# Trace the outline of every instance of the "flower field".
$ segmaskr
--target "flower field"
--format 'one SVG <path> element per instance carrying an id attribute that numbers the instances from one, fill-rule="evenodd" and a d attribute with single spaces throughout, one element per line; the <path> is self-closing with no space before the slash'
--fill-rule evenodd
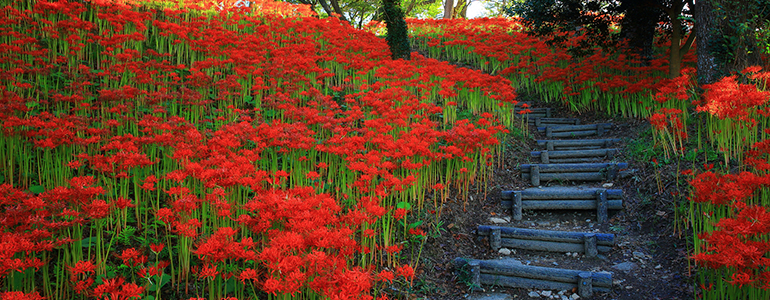
<path id="1" fill-rule="evenodd" d="M 768 71 L 756 66 L 710 85 L 696 87 L 692 67 L 675 79 L 665 79 L 668 69 L 665 49 L 647 65 L 629 55 L 600 50 L 581 58 L 520 32 L 522 24 L 510 19 L 409 20 L 413 43 L 429 56 L 472 65 L 482 71 L 461 68 L 413 52 L 412 61 L 391 60 L 385 40 L 333 18 L 318 19 L 308 7 L 267 0 L 252 1 L 250 7 L 237 7 L 229 2 L 200 2 L 21 0 L 1 8 L 0 23 L 0 296 L 7 299 L 383 299 L 389 286 L 410 286 L 417 272 L 426 233 L 422 218 L 438 218 L 448 193 L 466 194 L 471 184 L 484 184 L 508 130 L 527 126 L 513 117 L 517 89 L 538 94 L 544 101 L 559 102 L 577 111 L 600 110 L 609 114 L 650 119 L 655 144 L 669 162 L 687 170 L 675 175 L 689 186 L 682 224 L 692 236 L 689 249 L 699 297 L 706 299 L 770 299 L 770 147 Z M 719 160 L 698 157 L 707 147 L 720 152 Z M 571 31 L 568 45 L 585 37 Z M 691 64 L 695 55 L 686 55 L 685 65 Z"/>
<path id="2" fill-rule="evenodd" d="M 92 2 L 27 0 L 3 7 L 0 16 L 0 121 L 2 128 L 0 139 L 0 275 L 5 299 L 222 299 L 364 299 L 383 296 L 382 287 L 397 283 L 408 286 L 415 274 L 419 253 L 401 253 L 406 244 L 423 241 L 425 233 L 412 214 L 436 214 L 449 188 L 463 190 L 473 181 L 483 181 L 507 126 L 515 126 L 512 113 L 516 95 L 508 80 L 415 55 L 412 61 L 391 61 L 385 40 L 332 19 L 317 19 L 306 7 L 259 0 L 248 8 L 207 6 L 200 4 Z"/>
<path id="3" fill-rule="evenodd" d="M 666 51 L 660 50 L 657 59 L 653 59 L 647 66 L 627 55 L 606 53 L 599 49 L 592 55 L 580 58 L 570 56 L 564 49 L 548 47 L 542 40 L 521 33 L 522 26 L 514 20 L 496 19 L 468 20 L 410 20 L 413 42 L 433 57 L 442 57 L 463 62 L 510 79 L 517 88 L 536 93 L 546 101 L 559 101 L 575 110 L 605 110 L 608 114 L 648 118 L 652 126 L 655 147 L 660 149 L 667 162 L 682 167 L 675 180 L 684 182 L 689 194 L 686 198 L 687 211 L 680 224 L 692 233 L 689 249 L 697 290 L 696 299 L 770 299 L 770 180 L 770 138 L 770 91 L 767 86 L 770 72 L 756 65 L 712 84 L 697 87 L 694 68 L 684 68 L 681 76 L 674 79 L 665 79 L 667 67 Z M 713 164 L 705 157 L 706 147 L 722 154 Z M 570 31 L 567 46 L 577 43 L 584 36 Z M 693 62 L 695 56 L 691 53 L 685 56 L 685 65 Z M 679 197 L 673 192 L 674 202 Z M 704 92 L 696 93 L 699 87 Z M 660 166 L 655 159 L 653 165 Z"/>

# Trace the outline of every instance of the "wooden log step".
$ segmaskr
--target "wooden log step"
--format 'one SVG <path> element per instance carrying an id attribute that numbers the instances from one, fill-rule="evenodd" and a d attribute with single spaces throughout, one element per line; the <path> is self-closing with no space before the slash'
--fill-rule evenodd
<path id="1" fill-rule="evenodd" d="M 515 107 L 514 110 L 514 114 L 520 116 L 525 116 L 529 118 L 550 118 L 551 116 L 551 108 L 533 108 L 531 107 L 527 108 L 523 108 Z M 529 112 L 525 114 L 520 113 L 525 110 L 529 110 Z"/>
<path id="2" fill-rule="evenodd" d="M 597 192 L 604 190 L 606 193 L 608 199 L 622 199 L 623 191 L 619 189 L 587 188 L 588 187 L 549 187 L 545 188 L 530 188 L 519 191 L 513 191 L 511 190 L 502 192 L 502 198 L 509 201 L 514 199 L 514 194 L 519 192 L 523 200 L 563 199 L 574 200 L 595 199 Z"/>
<path id="3" fill-rule="evenodd" d="M 597 124 L 577 125 L 552 125 L 539 127 L 536 129 L 540 132 L 544 132 L 550 127 L 552 132 L 556 133 L 556 132 L 579 131 L 591 130 L 595 130 L 600 127 L 609 129 L 614 125 L 611 123 L 601 123 Z"/>
<path id="4" fill-rule="evenodd" d="M 589 136 L 593 135 L 602 136 L 612 127 L 612 123 L 599 123 L 601 124 L 578 125 L 550 125 L 537 128 L 539 132 L 544 132 L 547 138 L 570 137 L 574 137 Z"/>
<path id="5" fill-rule="evenodd" d="M 533 117 L 529 116 L 528 121 L 529 125 L 534 125 L 537 127 L 548 125 L 580 125 L 580 119 L 572 118 L 555 118 Z"/>
<path id="6" fill-rule="evenodd" d="M 497 251 L 501 248 L 512 248 L 539 251 L 584 253 L 588 257 L 595 257 L 600 253 L 606 253 L 610 251 L 614 245 L 614 235 L 610 234 L 603 234 L 572 232 L 541 230 L 480 225 L 477 230 L 477 234 L 488 236 L 489 243 L 493 251 Z"/>
<path id="7" fill-rule="evenodd" d="M 594 172 L 605 171 L 611 168 L 623 169 L 628 168 L 628 163 L 585 163 L 583 164 L 523 164 L 519 167 L 523 173 L 529 173 L 533 167 L 538 166 L 540 173 L 581 172 Z"/>
<path id="8" fill-rule="evenodd" d="M 580 157 L 576 158 L 551 158 L 546 162 L 551 163 L 565 164 L 570 163 L 586 163 L 599 162 L 605 159 L 605 157 Z M 546 163 L 542 159 L 541 157 L 541 162 Z"/>
<path id="9" fill-rule="evenodd" d="M 537 145 L 544 148 L 549 151 L 571 150 L 590 149 L 608 148 L 613 146 L 619 143 L 621 139 L 582 139 L 580 140 L 537 140 Z"/>
<path id="10" fill-rule="evenodd" d="M 616 148 L 609 148 L 605 149 L 575 150 L 557 150 L 551 151 L 547 150 L 539 151 L 532 151 L 530 156 L 536 157 L 540 157 L 542 163 L 546 164 L 567 161 L 573 161 L 575 160 L 580 161 L 581 159 L 585 160 L 586 158 L 601 159 L 605 158 L 612 159 L 620 150 Z"/>
<path id="11" fill-rule="evenodd" d="M 629 166 L 625 163 L 565 163 L 563 164 L 524 164 L 520 166 L 523 180 L 529 180 L 533 186 L 539 186 L 542 181 L 556 180 L 573 181 L 599 181 L 612 180 L 618 177 L 624 177 L 630 175 L 633 171 L 622 170 Z"/>
<path id="12" fill-rule="evenodd" d="M 547 200 L 543 201 L 533 200 L 522 201 L 522 209 L 539 210 L 564 210 L 568 209 L 575 210 L 588 210 L 597 209 L 597 202 L 594 200 Z M 606 208 L 616 210 L 622 209 L 622 200 L 608 200 Z"/>
<path id="13" fill-rule="evenodd" d="M 591 297 L 594 291 L 603 292 L 609 292 L 612 287 L 612 274 L 605 272 L 595 272 L 524 265 L 514 260 L 478 260 L 458 258 L 452 262 L 457 270 L 463 270 L 470 276 L 472 283 L 477 286 L 486 285 L 507 286 L 505 287 L 551 290 L 568 290 L 577 289 L 580 296 L 584 298 Z"/>
<path id="14" fill-rule="evenodd" d="M 531 210 L 535 209 L 542 210 L 597 210 L 597 220 L 600 224 L 606 222 L 608 217 L 608 210 L 618 210 L 623 208 L 622 194 L 622 190 L 610 190 L 595 188 L 580 189 L 556 187 L 557 188 L 532 189 L 532 188 L 521 191 L 503 191 L 501 205 L 512 208 L 514 220 L 521 220 L 523 216 L 523 209 Z"/>

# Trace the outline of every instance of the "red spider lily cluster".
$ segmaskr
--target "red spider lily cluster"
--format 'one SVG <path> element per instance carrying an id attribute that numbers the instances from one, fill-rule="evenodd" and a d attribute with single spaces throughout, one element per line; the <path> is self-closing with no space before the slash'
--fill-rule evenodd
<path id="1" fill-rule="evenodd" d="M 742 80 L 747 83 L 740 83 L 737 75 L 724 78 L 718 82 L 703 86 L 704 92 L 695 110 L 707 113 L 707 132 L 711 141 L 719 150 L 724 152 L 726 164 L 729 159 L 737 159 L 743 162 L 742 167 L 747 170 L 737 174 L 719 172 L 708 169 L 693 177 L 689 182 L 692 190 L 690 200 L 697 204 L 691 210 L 690 220 L 696 234 L 694 259 L 702 268 L 698 278 L 705 298 L 717 298 L 727 294 L 746 299 L 765 299 L 770 296 L 770 262 L 767 258 L 770 248 L 767 239 L 770 234 L 770 215 L 767 190 L 770 186 L 770 179 L 768 175 L 770 156 L 770 139 L 767 139 L 767 102 L 770 98 L 765 85 L 769 73 L 762 71 L 758 66 L 745 69 Z"/>
<path id="2" fill-rule="evenodd" d="M 633 55 L 609 53 L 597 47 L 592 54 L 580 58 L 570 55 L 566 49 L 577 44 L 587 36 L 581 32 L 569 32 L 557 33 L 565 36 L 567 41 L 566 48 L 556 48 L 548 46 L 545 41 L 522 33 L 523 25 L 514 19 L 492 18 L 482 18 L 470 20 L 409 20 L 415 43 L 435 57 L 443 55 L 453 59 L 477 65 L 487 71 L 509 77 L 518 87 L 537 92 L 547 101 L 561 101 L 576 110 L 597 109 L 628 116 L 648 117 L 654 108 L 660 106 L 652 99 L 650 92 L 664 83 L 668 62 L 664 51 L 649 63 L 643 63 Z M 685 56 L 685 62 L 694 62 L 694 56 L 689 54 Z"/>
<path id="3" fill-rule="evenodd" d="M 315 19 L 306 7 L 268 1 L 253 1 L 250 7 L 229 7 L 229 3 L 185 1 L 185 5 L 139 1 L 25 1 L 4 7 L 0 19 L 0 127 L 0 207 L 3 251 L 0 260 L 0 274 L 9 290 L 25 292 L 19 297 L 133 299 L 145 296 L 160 298 L 288 297 L 349 299 L 372 298 L 386 284 L 411 281 L 416 266 L 399 253 L 406 243 L 425 234 L 410 222 L 411 210 L 421 210 L 426 199 L 441 199 L 449 187 L 464 189 L 476 178 L 482 179 L 507 125 L 512 125 L 515 95 L 509 80 L 416 55 L 412 61 L 390 61 L 385 41 L 333 19 Z"/>
<path id="4" fill-rule="evenodd" d="M 742 78 L 748 83 L 740 83 L 738 75 L 728 76 L 717 82 L 703 86 L 704 92 L 697 108 L 698 111 L 706 112 L 710 116 L 708 133 L 714 143 L 721 151 L 725 152 L 725 159 L 732 158 L 741 159 L 744 152 L 748 151 L 752 144 L 763 140 L 766 136 L 763 131 L 767 127 L 770 114 L 767 103 L 770 98 L 770 91 L 766 91 L 766 81 L 770 76 L 770 72 L 762 72 L 761 67 L 756 66 L 744 69 Z"/>

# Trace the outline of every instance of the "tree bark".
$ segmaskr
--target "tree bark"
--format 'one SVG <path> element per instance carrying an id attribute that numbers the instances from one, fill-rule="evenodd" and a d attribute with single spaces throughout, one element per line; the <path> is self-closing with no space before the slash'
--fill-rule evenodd
<path id="1" fill-rule="evenodd" d="M 326 15 L 332 16 L 333 12 L 334 12 L 326 1 L 327 0 L 319 0 L 319 2 L 324 11 L 328 14 Z"/>
<path id="2" fill-rule="evenodd" d="M 680 75 L 682 59 L 682 53 L 680 53 L 680 46 L 682 38 L 682 23 L 679 19 L 679 16 L 685 3 L 681 1 L 676 1 L 669 7 L 667 12 L 672 26 L 672 35 L 670 43 L 669 68 L 669 78 L 675 78 Z"/>
<path id="3" fill-rule="evenodd" d="M 720 79 L 724 73 L 713 53 L 715 43 L 719 42 L 718 38 L 714 37 L 712 32 L 718 24 L 714 10 L 712 0 L 698 0 L 695 4 L 695 28 L 697 51 L 697 71 L 698 83 L 701 85 L 713 83 Z"/>
<path id="4" fill-rule="evenodd" d="M 339 18 L 340 20 L 348 22 L 348 21 L 344 15 L 339 5 L 338 0 L 330 0 L 333 10 L 334 8 L 335 13 L 339 15 Z"/>
<path id="5" fill-rule="evenodd" d="M 636 54 L 644 65 L 648 65 L 653 57 L 653 46 L 655 31 L 661 12 L 654 1 L 646 0 L 648 1 L 623 1 L 621 6 L 626 15 L 621 22 L 621 26 L 622 30 L 621 35 L 631 53 Z"/>
<path id="6" fill-rule="evenodd" d="M 445 0 L 444 12 L 443 19 L 451 19 L 453 15 L 454 4 L 454 0 Z"/>
<path id="7" fill-rule="evenodd" d="M 411 50 L 408 38 L 407 25 L 405 21 L 403 12 L 399 5 L 399 0 L 383 0 L 383 12 L 387 30 L 387 34 L 386 39 L 393 59 L 402 59 L 409 60 L 411 57 Z"/>

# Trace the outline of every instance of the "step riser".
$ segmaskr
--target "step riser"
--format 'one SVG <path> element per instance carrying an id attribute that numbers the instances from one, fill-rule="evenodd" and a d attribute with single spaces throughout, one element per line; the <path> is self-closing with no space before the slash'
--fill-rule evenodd
<path id="1" fill-rule="evenodd" d="M 564 253 L 568 252 L 577 253 L 586 253 L 586 249 L 585 245 L 581 244 L 559 242 L 541 241 L 525 240 L 517 239 L 503 238 L 501 241 L 501 247 L 537 251 L 559 252 Z M 597 253 L 606 253 L 610 252 L 612 248 L 607 246 L 596 246 Z"/>
<path id="2" fill-rule="evenodd" d="M 543 127 L 539 127 L 536 129 L 540 132 L 545 132 L 549 130 L 554 133 L 561 132 L 565 132 L 584 131 L 589 130 L 608 129 L 612 127 L 612 123 L 603 123 L 601 124 L 575 125 L 568 125 L 558 126 L 554 125 Z"/>
<path id="3" fill-rule="evenodd" d="M 588 257 L 596 257 L 600 252 L 603 253 L 609 252 L 614 244 L 614 235 L 589 233 L 552 231 L 505 227 L 489 226 L 480 225 L 477 231 L 479 235 L 488 236 L 489 244 L 493 251 L 497 251 L 503 247 L 539 251 L 562 252 L 571 252 L 584 253 Z"/>
<path id="4" fill-rule="evenodd" d="M 542 157 L 545 153 L 550 159 L 557 158 L 571 158 L 594 157 L 598 157 L 613 156 L 619 152 L 619 150 L 615 148 L 611 148 L 609 149 L 583 150 L 581 151 L 572 150 L 572 151 L 567 150 L 551 151 L 547 150 L 543 151 L 532 151 L 530 156 L 537 157 Z"/>
<path id="5" fill-rule="evenodd" d="M 574 232 L 565 231 L 545 230 L 524 228 L 508 227 L 485 225 L 479 225 L 477 231 L 479 235 L 489 235 L 498 230 L 500 230 L 500 236 L 504 238 L 533 239 L 547 241 L 562 242 L 579 243 L 583 242 L 587 234 L 593 234 L 596 238 L 598 245 L 610 246 L 614 246 L 615 242 L 615 234 L 592 233 Z"/>
<path id="6" fill-rule="evenodd" d="M 568 290 L 577 289 L 579 295 L 584 298 L 592 297 L 593 291 L 609 292 L 612 286 L 612 274 L 553 268 L 529 266 L 518 263 L 508 263 L 501 261 L 466 260 L 458 257 L 453 263 L 457 269 L 469 268 L 472 284 L 476 286 L 485 285 L 492 285 L 519 288 L 531 288 L 553 290 Z"/>
<path id="7" fill-rule="evenodd" d="M 537 145 L 544 148 L 549 151 L 574 150 L 591 149 L 610 148 L 621 141 L 618 139 L 600 139 L 596 140 L 538 140 Z"/>
<path id="8" fill-rule="evenodd" d="M 612 168 L 623 169 L 628 167 L 628 163 L 588 163 L 584 164 L 522 164 L 520 167 L 522 173 L 529 173 L 533 166 L 537 166 L 540 173 L 567 172 L 598 172 L 604 170 L 608 170 Z"/>
<path id="9" fill-rule="evenodd" d="M 544 280 L 531 279 L 512 276 L 481 274 L 480 279 L 480 284 L 501 286 L 515 288 L 547 290 L 571 290 L 579 288 L 581 286 L 577 284 L 564 283 Z M 610 288 L 598 287 L 593 287 L 591 292 L 610 293 Z M 593 293 L 587 293 L 580 297 L 583 298 L 587 298 L 591 297 Z"/>
<path id="10" fill-rule="evenodd" d="M 542 164 L 559 163 L 568 163 L 589 162 L 607 159 L 612 159 L 618 153 L 618 149 L 612 148 L 610 149 L 584 150 L 578 151 L 550 151 L 546 150 L 542 151 L 535 151 L 531 152 L 531 156 L 535 157 L 539 157 Z"/>
<path id="11" fill-rule="evenodd" d="M 570 138 L 590 136 L 601 136 L 605 133 L 594 130 L 590 130 L 588 131 L 578 131 L 566 132 L 550 133 L 546 132 L 546 137 L 549 138 Z"/>
<path id="12" fill-rule="evenodd" d="M 590 209 L 595 209 L 597 213 L 597 222 L 602 223 L 606 222 L 608 218 L 608 209 L 622 209 L 622 200 L 609 200 L 607 190 L 597 189 L 593 199 L 579 200 L 522 200 L 523 195 L 522 192 L 513 192 L 513 201 L 503 201 L 503 205 L 508 205 L 513 212 L 513 216 L 515 220 L 521 220 L 523 217 L 523 209 L 540 209 L 549 210 L 570 209 L 574 210 L 581 209 L 589 210 Z"/>
<path id="13" fill-rule="evenodd" d="M 522 208 L 530 210 L 592 210 L 597 209 L 596 200 L 522 200 Z M 608 200 L 608 209 L 619 210 L 623 208 L 622 200 Z M 505 207 L 510 206 L 514 203 L 511 201 L 504 201 L 500 203 Z"/>
<path id="14" fill-rule="evenodd" d="M 549 188 L 531 188 L 520 191 L 504 191 L 502 194 L 502 198 L 506 200 L 514 199 L 514 194 L 519 192 L 523 200 L 561 199 L 572 200 L 581 200 L 596 199 L 598 193 L 604 191 L 607 195 L 607 199 L 622 199 L 623 191 L 619 189 L 587 188 L 576 188 L 553 187 Z"/>

